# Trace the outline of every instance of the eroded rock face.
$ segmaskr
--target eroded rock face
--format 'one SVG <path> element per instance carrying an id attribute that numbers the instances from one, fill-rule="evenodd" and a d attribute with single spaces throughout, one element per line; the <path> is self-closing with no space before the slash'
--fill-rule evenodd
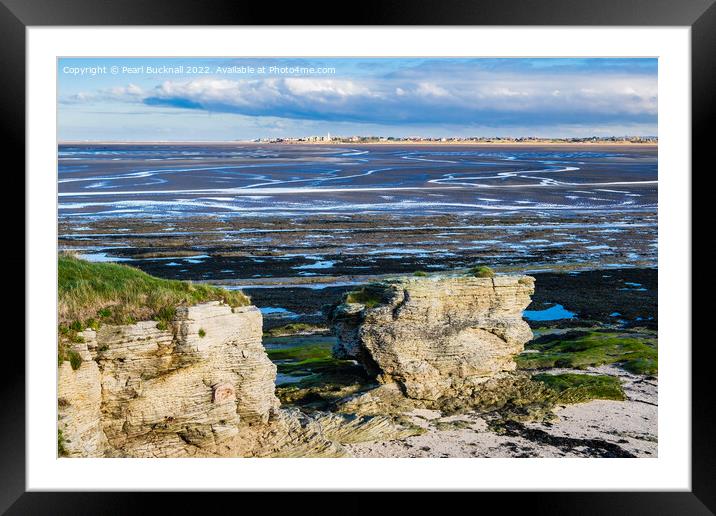
<path id="1" fill-rule="evenodd" d="M 534 288 L 534 279 L 528 276 L 496 276 L 490 279 L 460 276 L 406 278 L 369 285 L 355 295 L 348 294 L 343 303 L 335 307 L 329 315 L 339 341 L 333 351 L 337 357 L 357 359 L 381 384 L 397 384 L 405 397 L 417 400 L 434 401 L 440 399 L 464 397 L 491 378 L 516 368 L 514 357 L 524 349 L 524 343 L 533 338 L 529 326 L 522 318 L 522 312 L 529 304 Z"/>
<path id="2" fill-rule="evenodd" d="M 281 408 L 275 394 L 276 366 L 269 360 L 262 345 L 262 316 L 255 306 L 233 309 L 218 302 L 177 309 L 177 317 L 167 330 L 157 329 L 157 321 L 146 321 L 124 326 L 103 326 L 96 332 L 86 329 L 69 349 L 81 357 L 81 363 L 74 370 L 69 360 L 59 366 L 59 428 L 62 432 L 62 447 L 67 457 L 338 457 L 348 455 L 342 443 L 389 437 L 398 438 L 416 434 L 416 429 L 395 418 L 319 413 L 308 415 L 296 409 Z"/>
<path id="3" fill-rule="evenodd" d="M 157 321 L 146 321 L 124 326 L 103 326 L 96 332 L 89 330 L 82 333 L 84 343 L 72 344 L 83 360 L 76 371 L 65 361 L 60 367 L 59 391 L 61 427 L 67 454 L 73 456 L 99 456 L 162 457 L 217 454 L 247 426 L 266 424 L 280 404 L 274 393 L 276 367 L 268 358 L 261 343 L 262 319 L 260 311 L 254 307 L 232 308 L 217 302 L 179 308 L 171 327 L 165 330 L 157 329 Z"/>
<path id="4" fill-rule="evenodd" d="M 82 362 L 77 370 L 73 370 L 69 361 L 63 362 L 58 370 L 58 429 L 61 436 L 60 442 L 65 455 L 71 457 L 91 457 L 102 456 L 107 446 L 107 440 L 104 433 L 99 415 L 101 408 L 101 387 L 100 372 L 96 363 L 90 359 Z"/>

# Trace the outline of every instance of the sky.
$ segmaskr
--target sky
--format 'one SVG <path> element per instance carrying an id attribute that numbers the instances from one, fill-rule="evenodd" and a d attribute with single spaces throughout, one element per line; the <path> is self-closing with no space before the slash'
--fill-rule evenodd
<path id="1" fill-rule="evenodd" d="M 239 140 L 319 135 L 348 136 L 354 135 L 443 137 L 494 136 L 583 137 L 594 136 L 657 136 L 657 59 L 638 58 L 224 58 L 62 58 L 58 60 L 58 140 L 141 141 Z"/>

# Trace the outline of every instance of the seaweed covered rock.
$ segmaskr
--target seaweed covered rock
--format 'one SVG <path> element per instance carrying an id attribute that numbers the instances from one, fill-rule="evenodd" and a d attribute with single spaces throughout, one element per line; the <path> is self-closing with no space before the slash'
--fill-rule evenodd
<path id="1" fill-rule="evenodd" d="M 522 318 L 522 312 L 529 304 L 534 288 L 534 279 L 528 276 L 497 276 L 484 278 L 444 275 L 440 276 L 403 278 L 371 284 L 345 295 L 341 303 L 330 309 L 329 316 L 338 340 L 333 352 L 337 357 L 357 359 L 380 384 L 396 384 L 404 396 L 413 400 L 432 401 L 462 398 L 480 389 L 488 379 L 516 369 L 515 356 L 524 350 L 524 344 L 533 337 L 529 326 Z"/>

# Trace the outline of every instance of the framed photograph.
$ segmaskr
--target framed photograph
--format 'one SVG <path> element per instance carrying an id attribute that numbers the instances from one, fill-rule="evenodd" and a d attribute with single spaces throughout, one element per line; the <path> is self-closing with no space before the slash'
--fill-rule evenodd
<path id="1" fill-rule="evenodd" d="M 249 15 L 228 1 L 205 7 L 193 2 L 3 2 L 1 14 L 8 155 L 25 156 L 23 176 L 9 173 L 7 193 L 25 189 L 25 353 L 18 347 L 2 394 L 3 508 L 10 514 L 43 513 L 96 514 L 112 503 L 139 511 L 138 491 L 431 491 L 530 492 L 530 511 L 596 514 L 711 514 L 716 506 L 707 346 L 692 346 L 691 263 L 692 163 L 705 156 L 707 125 L 712 120 L 716 11 L 711 0 L 673 4 L 644 2 L 432 3 L 361 6 L 348 27 L 317 6 L 252 6 Z"/>

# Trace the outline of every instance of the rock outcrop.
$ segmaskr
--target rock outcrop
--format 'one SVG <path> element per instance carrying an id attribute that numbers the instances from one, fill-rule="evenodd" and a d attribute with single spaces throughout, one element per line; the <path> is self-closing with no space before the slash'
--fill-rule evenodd
<path id="1" fill-rule="evenodd" d="M 222 447 L 233 440 L 244 426 L 266 424 L 280 405 L 274 393 L 275 366 L 268 358 L 261 343 L 262 316 L 256 307 L 232 308 L 217 301 L 194 306 L 178 308 L 174 319 L 167 329 L 159 329 L 157 321 L 146 321 L 124 326 L 103 326 L 97 331 L 85 330 L 71 347 L 83 360 L 75 371 L 68 362 L 61 363 L 59 381 L 59 414 L 65 452 L 71 456 L 128 456 L 132 457 L 206 455 L 220 454 Z"/>
<path id="2" fill-rule="evenodd" d="M 388 417 L 367 417 L 322 413 L 307 416 L 296 409 L 281 409 L 275 393 L 276 366 L 268 359 L 262 344 L 262 316 L 256 306 L 233 308 L 217 302 L 177 308 L 175 319 L 167 325 L 147 320 L 130 325 L 108 325 L 78 333 L 71 342 L 63 342 L 75 359 L 60 362 L 58 381 L 58 443 L 64 456 L 75 457 L 334 457 L 347 455 L 342 443 L 393 436 L 397 438 L 415 433 L 416 429 Z"/>
<path id="3" fill-rule="evenodd" d="M 338 358 L 355 358 L 383 385 L 376 391 L 360 396 L 378 407 L 381 393 L 400 394 L 406 398 L 428 404 L 454 399 L 481 396 L 487 383 L 498 389 L 494 381 L 504 378 L 510 384 L 514 384 L 515 357 L 533 336 L 529 326 L 522 318 L 522 312 L 529 304 L 534 288 L 534 279 L 528 276 L 497 276 L 490 278 L 459 276 L 437 276 L 405 278 L 372 284 L 345 296 L 342 303 L 332 308 L 329 315 L 338 340 L 333 352 Z"/>
<path id="4" fill-rule="evenodd" d="M 103 456 L 108 444 L 103 430 L 100 416 L 102 396 L 101 387 L 101 376 L 97 363 L 92 360 L 84 345 L 84 355 L 82 362 L 77 370 L 73 370 L 69 361 L 64 361 L 58 369 L 58 385 L 59 389 L 58 404 L 58 439 L 65 455 L 77 457 L 94 457 Z"/>
<path id="5" fill-rule="evenodd" d="M 456 412 L 467 407 L 521 407 L 542 396 L 544 387 L 515 372 L 514 358 L 533 335 L 521 314 L 528 304 L 535 284 L 529 276 L 499 276 L 492 278 L 439 276 L 399 279 L 368 285 L 344 298 L 329 314 L 338 338 L 334 351 L 335 356 L 358 360 L 378 383 L 347 392 L 332 403 L 337 412 L 306 414 L 297 409 L 281 408 L 275 393 L 276 367 L 268 358 L 262 344 L 262 313 L 254 306 L 234 308 L 218 302 L 178 308 L 171 322 L 145 321 L 130 325 L 103 325 L 97 331 L 86 330 L 63 342 L 70 360 L 59 363 L 58 438 L 63 455 L 86 457 L 183 457 L 346 456 L 343 443 L 405 437 L 419 431 L 399 415 L 416 407 L 436 408 Z"/>

